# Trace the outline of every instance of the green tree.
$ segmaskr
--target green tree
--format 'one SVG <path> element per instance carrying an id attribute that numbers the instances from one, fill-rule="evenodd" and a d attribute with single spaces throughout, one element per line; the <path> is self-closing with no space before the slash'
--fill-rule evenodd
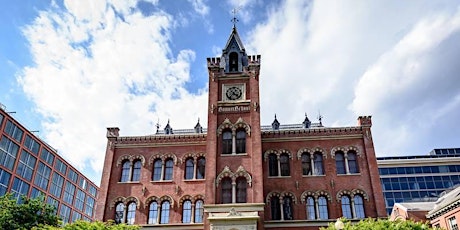
<path id="1" fill-rule="evenodd" d="M 422 222 L 415 222 L 411 220 L 403 221 L 391 221 L 387 219 L 377 219 L 367 218 L 369 219 L 364 219 L 354 224 L 349 221 L 345 219 L 341 219 L 344 224 L 344 230 L 360 230 L 364 229 L 377 230 L 433 230 L 437 229 L 429 226 L 429 224 Z M 335 225 L 334 227 L 335 222 L 329 224 L 327 228 L 322 227 L 321 230 L 336 230 Z"/>
<path id="2" fill-rule="evenodd" d="M 18 203 L 15 197 L 11 194 L 7 194 L 0 197 L 0 229 L 7 230 L 26 229 L 30 229 L 35 226 L 42 225 L 59 226 L 59 217 L 55 215 L 55 207 L 44 202 L 44 197 L 40 197 L 31 199 L 26 197 L 25 196 L 21 197 L 21 203 Z"/>
<path id="3" fill-rule="evenodd" d="M 33 230 L 136 230 L 140 229 L 139 226 L 122 224 L 116 224 L 112 221 L 106 223 L 98 221 L 94 222 L 89 222 L 80 220 L 66 225 L 62 227 L 46 226 L 44 226 L 34 227 Z"/>

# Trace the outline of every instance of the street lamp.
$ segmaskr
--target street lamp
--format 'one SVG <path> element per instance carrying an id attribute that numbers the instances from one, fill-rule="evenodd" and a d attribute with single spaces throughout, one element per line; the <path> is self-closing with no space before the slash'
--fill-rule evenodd
<path id="1" fill-rule="evenodd" d="M 343 230 L 344 228 L 344 223 L 339 219 L 341 218 L 338 218 L 334 225 L 335 227 L 335 229 L 339 230 Z"/>

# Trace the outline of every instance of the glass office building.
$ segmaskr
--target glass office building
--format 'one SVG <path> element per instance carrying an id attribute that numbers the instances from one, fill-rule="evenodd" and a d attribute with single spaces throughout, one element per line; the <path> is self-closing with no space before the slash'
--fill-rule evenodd
<path id="1" fill-rule="evenodd" d="M 56 208 L 56 212 L 62 219 L 65 224 L 80 219 L 91 221 L 95 219 L 95 206 L 99 189 L 97 186 L 56 153 L 58 152 L 24 127 L 17 121 L 6 111 L 4 106 L 0 103 L 0 196 L 8 193 L 12 193 L 20 203 L 21 201 L 21 196 L 33 197 L 44 196 L 47 203 L 54 205 Z"/>
<path id="2" fill-rule="evenodd" d="M 378 167 L 386 206 L 387 213 L 390 214 L 394 203 L 414 201 L 436 201 L 439 194 L 447 189 L 460 183 L 460 148 L 452 148 L 448 149 L 435 149 L 431 151 L 429 155 L 388 157 L 381 157 L 377 158 Z"/>

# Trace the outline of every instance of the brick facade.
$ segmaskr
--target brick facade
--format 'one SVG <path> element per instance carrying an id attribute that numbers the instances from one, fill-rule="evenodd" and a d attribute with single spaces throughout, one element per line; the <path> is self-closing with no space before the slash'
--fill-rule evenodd
<path id="1" fill-rule="evenodd" d="M 116 218 L 116 209 L 120 207 L 121 222 L 132 221 L 147 228 L 190 229 L 230 229 L 229 225 L 242 229 L 263 229 L 267 228 L 282 229 L 316 229 L 342 216 L 342 196 L 350 198 L 350 214 L 354 220 L 365 217 L 382 217 L 386 215 L 371 132 L 371 116 L 358 117 L 358 126 L 329 128 L 317 123 L 306 123 L 297 125 L 261 126 L 260 121 L 259 75 L 260 65 L 260 56 L 248 56 L 234 27 L 221 57 L 207 59 L 209 78 L 208 121 L 206 132 L 195 130 L 166 130 L 153 135 L 129 137 L 119 136 L 119 128 L 108 128 L 107 135 L 108 141 L 101 183 L 101 194 L 98 204 L 97 216 L 104 221 Z M 206 159 L 204 179 L 197 179 L 197 161 L 202 158 Z M 201 210 L 197 201 L 204 201 L 203 220 L 194 214 Z M 314 218 L 309 220 L 306 209 L 312 200 L 312 214 Z M 152 201 L 160 206 L 165 203 L 170 205 L 168 214 L 166 207 L 151 208 Z M 185 179 L 187 173 L 193 169 L 193 179 Z M 171 179 L 168 167 L 168 162 L 173 162 Z M 131 178 L 140 171 L 140 178 L 126 180 L 122 178 Z M 141 169 L 134 169 L 136 164 L 142 164 Z M 337 161 L 340 166 L 342 171 L 337 171 Z M 163 165 L 160 171 L 160 162 L 160 158 Z"/>

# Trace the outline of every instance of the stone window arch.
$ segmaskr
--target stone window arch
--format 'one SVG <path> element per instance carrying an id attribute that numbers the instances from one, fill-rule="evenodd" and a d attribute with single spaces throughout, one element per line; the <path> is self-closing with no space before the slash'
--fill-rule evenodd
<path id="1" fill-rule="evenodd" d="M 365 218 L 364 201 L 365 200 L 369 201 L 369 198 L 367 194 L 363 190 L 359 189 L 355 189 L 351 191 L 347 190 L 342 190 L 337 193 L 337 201 L 341 203 L 342 209 L 342 213 L 346 218 L 353 219 L 351 218 L 360 219 Z"/>
<path id="2" fill-rule="evenodd" d="M 331 150 L 331 154 L 332 158 L 335 158 L 336 164 L 336 168 L 337 174 L 358 174 L 359 172 L 358 156 L 360 156 L 358 148 L 357 148 L 353 146 L 348 146 L 350 147 L 336 147 Z"/>

